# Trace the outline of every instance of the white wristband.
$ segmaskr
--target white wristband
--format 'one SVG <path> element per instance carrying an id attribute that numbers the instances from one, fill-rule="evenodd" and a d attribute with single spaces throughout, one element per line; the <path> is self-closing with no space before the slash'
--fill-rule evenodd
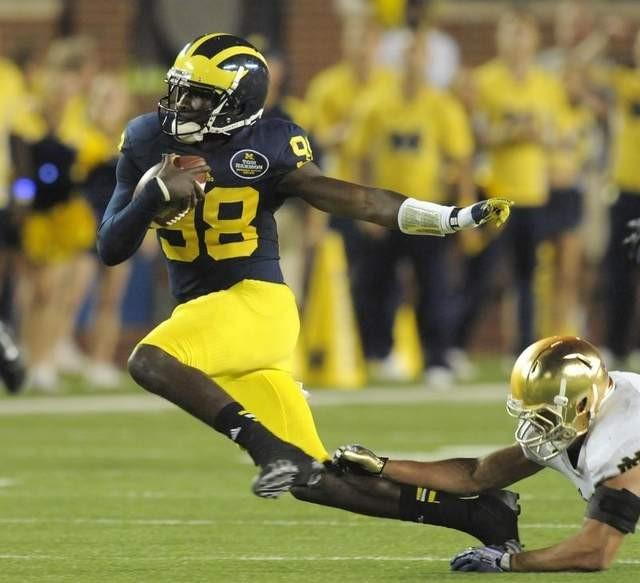
<path id="1" fill-rule="evenodd" d="M 162 191 L 165 202 L 169 202 L 171 199 L 170 193 L 166 185 L 162 179 L 160 177 L 156 176 L 155 178 L 160 189 Z"/>
<path id="2" fill-rule="evenodd" d="M 507 552 L 508 553 L 504 553 L 500 559 L 499 563 L 499 567 L 504 571 L 510 571 L 511 569 L 511 554 Z"/>
<path id="3" fill-rule="evenodd" d="M 453 212 L 456 207 L 450 206 L 445 206 L 430 202 L 422 201 L 412 198 L 408 198 L 401 204 L 398 214 L 398 224 L 399 228 L 402 232 L 407 234 L 441 236 L 442 237 L 449 233 L 453 233 L 455 229 L 451 224 L 450 220 Z"/>

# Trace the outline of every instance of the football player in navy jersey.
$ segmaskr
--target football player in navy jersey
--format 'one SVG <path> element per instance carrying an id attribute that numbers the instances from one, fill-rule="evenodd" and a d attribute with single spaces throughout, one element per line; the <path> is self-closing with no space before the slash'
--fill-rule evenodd
<path id="1" fill-rule="evenodd" d="M 274 213 L 288 196 L 298 196 L 321 210 L 376 223 L 411 234 L 441 236 L 488 222 L 504 223 L 509 214 L 509 201 L 494 198 L 465 208 L 449 207 L 411 199 L 391 191 L 365 187 L 325 177 L 315 165 L 306 132 L 292 122 L 278 119 L 260 119 L 268 85 L 268 68 L 263 56 L 247 41 L 229 34 L 206 34 L 185 45 L 167 75 L 168 93 L 159 103 L 158 114 L 145 114 L 131 121 L 124 132 L 117 169 L 117 184 L 99 230 L 98 249 L 103 262 L 112 266 L 134 254 L 157 213 L 167 205 L 197 197 L 197 205 L 176 223 L 156 231 L 167 262 L 172 291 L 179 302 L 172 315 L 141 340 L 129 358 L 129 372 L 142 387 L 171 401 L 245 449 L 261 469 L 252 489 L 260 497 L 275 497 L 291 489 L 297 498 L 373 515 L 446 525 L 465 530 L 484 541 L 511 538 L 517 521 L 514 511 L 498 496 L 485 496 L 472 501 L 451 497 L 431 505 L 416 498 L 416 489 L 362 476 L 342 476 L 330 469 L 329 456 L 317 433 L 309 407 L 292 374 L 292 357 L 299 329 L 296 302 L 283 280 L 278 261 L 278 243 Z M 181 170 L 171 163 L 175 155 L 198 155 L 207 163 Z M 144 172 L 162 160 L 162 167 L 134 199 L 133 193 Z M 195 179 L 207 171 L 210 178 L 203 192 Z"/>

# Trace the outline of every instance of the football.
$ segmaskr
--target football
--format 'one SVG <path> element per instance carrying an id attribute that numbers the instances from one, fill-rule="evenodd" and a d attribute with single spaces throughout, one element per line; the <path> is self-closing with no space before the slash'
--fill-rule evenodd
<path id="1" fill-rule="evenodd" d="M 175 224 L 187 215 L 192 208 L 193 202 L 191 198 L 187 198 L 179 201 L 171 201 L 164 204 L 151 223 L 151 228 L 161 228 L 171 226 Z M 182 169 L 188 169 L 206 163 L 202 157 L 193 155 L 175 156 L 173 163 L 178 167 Z M 147 170 L 140 179 L 133 193 L 133 199 L 141 193 L 148 182 L 157 175 L 161 167 L 162 163 L 160 162 Z M 202 185 L 207 181 L 207 175 L 198 176 L 198 182 Z"/>

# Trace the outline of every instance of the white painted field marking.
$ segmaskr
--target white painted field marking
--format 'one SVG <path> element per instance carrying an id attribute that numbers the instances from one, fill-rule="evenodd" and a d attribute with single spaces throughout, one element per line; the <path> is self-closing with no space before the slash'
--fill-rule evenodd
<path id="1" fill-rule="evenodd" d="M 346 562 L 360 561 L 397 562 L 449 562 L 451 557 L 421 556 L 298 556 L 264 555 L 206 555 L 204 556 L 183 556 L 179 557 L 180 562 L 239 561 L 282 562 L 288 561 L 305 562 L 315 561 Z M 62 555 L 34 555 L 0 554 L 0 560 L 67 560 L 72 557 Z M 109 561 L 129 562 L 154 560 L 148 557 L 116 556 L 108 555 Z M 640 560 L 634 559 L 624 559 L 615 561 L 620 564 L 633 565 L 640 565 Z M 166 559 L 155 558 L 159 561 L 166 561 Z M 79 557 L 74 555 L 73 559 L 77 561 Z"/>
<path id="2" fill-rule="evenodd" d="M 416 556 L 290 556 L 273 556 L 267 555 L 261 556 L 241 555 L 237 556 L 221 555 L 215 555 L 211 556 L 180 557 L 180 560 L 193 561 L 212 561 L 227 560 L 250 561 L 272 561 L 276 562 L 285 561 L 379 561 L 402 562 L 449 562 L 452 557 Z M 617 563 L 635 565 L 640 564 L 640 560 L 630 559 L 627 560 L 623 559 L 616 561 Z"/>
<path id="3" fill-rule="evenodd" d="M 367 520 L 349 521 L 321 520 L 260 520 L 256 521 L 238 520 L 190 519 L 155 518 L 141 519 L 103 518 L 49 518 L 27 517 L 0 517 L 0 524 L 43 524 L 52 523 L 75 524 L 119 525 L 156 526 L 211 526 L 222 525 L 283 527 L 300 526 L 325 527 L 356 527 L 360 528 L 369 526 L 381 529 L 381 523 Z M 580 523 L 521 523 L 519 528 L 528 529 L 571 529 L 580 527 Z M 415 528 L 414 524 L 409 522 L 385 522 L 383 528 L 395 527 L 406 528 Z"/>
<path id="4" fill-rule="evenodd" d="M 212 555 L 214 556 L 193 557 L 181 557 L 180 560 L 220 560 L 257 561 L 360 561 L 371 561 L 424 562 L 449 562 L 450 558 L 427 556 L 414 557 L 408 556 L 292 556 L 266 555 L 262 556 L 242 555 L 237 556 L 221 555 Z"/>
<path id="5" fill-rule="evenodd" d="M 148 394 L 133 395 L 91 396 L 76 396 L 38 397 L 22 399 L 0 400 L 0 416 L 26 415 L 33 414 L 59 414 L 92 413 L 148 412 L 154 412 L 175 409 L 174 405 L 154 395 Z"/>
<path id="6" fill-rule="evenodd" d="M 35 555 L 31 554 L 27 555 L 13 554 L 0 554 L 0 560 L 4 559 L 13 560 L 66 560 L 67 558 L 63 556 L 39 555 Z"/>
<path id="7" fill-rule="evenodd" d="M 398 404 L 398 405 L 422 402 L 442 402 L 454 404 L 463 404 L 471 402 L 491 402 L 504 400 L 506 393 L 506 384 L 485 384 L 463 387 L 447 393 L 431 393 L 421 386 L 405 388 L 373 388 L 352 392 L 344 392 L 333 390 L 313 390 L 309 399 L 312 407 L 337 406 L 354 404 L 367 405 Z M 145 393 L 121 395 L 98 395 L 43 397 L 32 397 L 21 399 L 0 399 L 0 416 L 8 416 L 38 414 L 113 413 L 130 412 L 160 412 L 168 410 L 178 410 L 175 406 L 157 396 Z"/>

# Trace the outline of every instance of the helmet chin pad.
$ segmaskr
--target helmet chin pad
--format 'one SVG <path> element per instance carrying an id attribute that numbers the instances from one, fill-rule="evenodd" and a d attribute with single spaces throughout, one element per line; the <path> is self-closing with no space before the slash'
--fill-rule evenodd
<path id="1" fill-rule="evenodd" d="M 184 143 L 191 144 L 201 142 L 204 137 L 205 129 L 199 124 L 195 122 L 191 122 L 177 123 L 177 120 L 173 120 L 171 131 L 175 138 Z"/>

